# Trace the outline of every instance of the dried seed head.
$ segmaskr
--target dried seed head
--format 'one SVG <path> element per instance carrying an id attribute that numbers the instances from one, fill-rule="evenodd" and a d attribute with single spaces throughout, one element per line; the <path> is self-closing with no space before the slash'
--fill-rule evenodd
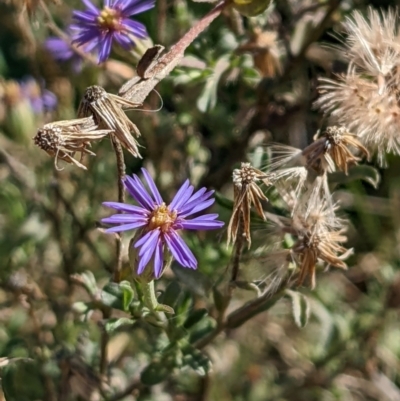
<path id="1" fill-rule="evenodd" d="M 344 42 L 345 48 L 342 52 L 343 56 L 363 72 L 367 72 L 373 76 L 385 75 L 391 72 L 400 62 L 400 53 L 398 50 L 398 17 L 397 13 L 392 10 L 381 12 L 369 7 L 367 19 L 361 12 L 357 11 L 353 12 L 351 16 L 346 18 L 344 26 L 347 36 Z"/>
<path id="2" fill-rule="evenodd" d="M 235 169 L 233 173 L 234 193 L 234 202 L 233 211 L 228 228 L 228 244 L 236 241 L 237 235 L 245 235 L 249 248 L 251 244 L 250 223 L 250 212 L 251 204 L 255 206 L 257 214 L 265 221 L 265 217 L 261 201 L 262 200 L 266 201 L 268 200 L 258 185 L 258 181 L 264 180 L 268 186 L 268 176 L 259 170 L 254 168 L 248 163 L 242 163 L 240 169 Z"/>
<path id="3" fill-rule="evenodd" d="M 139 138 L 140 133 L 136 126 L 126 115 L 123 110 L 123 107 L 132 108 L 139 106 L 139 104 L 128 101 L 118 96 L 107 93 L 101 86 L 92 86 L 87 88 L 78 110 L 78 117 L 86 117 L 93 116 L 95 122 L 103 129 L 111 130 L 112 133 L 131 154 L 136 157 L 141 158 L 138 147 L 138 143 L 132 136 L 132 134 Z"/>
<path id="4" fill-rule="evenodd" d="M 259 28 L 255 28 L 251 37 L 249 40 L 238 48 L 239 52 L 251 53 L 253 57 L 254 65 L 264 77 L 274 77 L 282 72 L 282 67 L 280 61 L 280 52 L 277 39 L 277 33 L 274 31 L 263 31 Z"/>
<path id="5" fill-rule="evenodd" d="M 339 170 L 344 171 L 347 175 L 349 166 L 357 164 L 360 159 L 351 152 L 352 148 L 360 151 L 367 157 L 369 157 L 369 152 L 353 134 L 349 133 L 345 127 L 330 126 L 322 134 L 320 138 L 316 138 L 314 142 L 305 148 L 302 153 L 306 158 L 307 168 L 313 170 L 319 175 L 329 172 L 334 171 L 336 166 Z"/>
<path id="6" fill-rule="evenodd" d="M 348 127 L 372 153 L 377 153 L 379 165 L 384 166 L 386 153 L 400 154 L 400 141 L 398 137 L 400 126 L 400 105 L 399 101 L 400 71 L 398 67 L 400 62 L 400 47 L 398 43 L 399 34 L 397 13 L 390 10 L 379 12 L 370 8 L 367 18 L 357 10 L 345 22 L 344 26 L 347 36 L 343 41 L 344 47 L 341 51 L 343 56 L 349 63 L 348 73 L 334 80 L 322 78 L 320 87 L 321 95 L 315 105 L 328 114 L 339 123 Z"/>
<path id="7" fill-rule="evenodd" d="M 99 140 L 110 133 L 110 130 L 98 130 L 96 125 L 91 117 L 81 119 L 61 121 L 46 124 L 43 128 L 39 129 L 34 139 L 34 143 L 49 154 L 50 156 L 55 157 L 55 164 L 57 169 L 58 158 L 66 161 L 86 170 L 86 168 L 81 162 L 83 154 L 96 155 L 88 149 L 93 141 Z M 81 153 L 81 160 L 79 161 L 74 158 L 76 152 Z"/>
<path id="8" fill-rule="evenodd" d="M 320 260 L 336 268 L 347 269 L 347 265 L 343 260 L 347 258 L 352 253 L 352 249 L 348 250 L 339 244 L 346 242 L 347 238 L 344 234 L 344 230 L 338 231 L 326 231 L 321 233 L 315 232 L 310 232 L 299 238 L 292 248 L 293 253 L 299 269 L 299 274 L 297 282 L 299 286 L 303 284 L 307 276 L 310 277 L 310 284 L 311 288 L 315 287 L 316 281 L 315 277 L 316 273 L 316 264 Z"/>
<path id="9" fill-rule="evenodd" d="M 290 224 L 292 234 L 297 240 L 291 249 L 295 261 L 299 269 L 298 285 L 302 284 L 307 276 L 309 275 L 312 289 L 315 285 L 315 268 L 319 260 L 335 267 L 346 269 L 347 265 L 343 261 L 352 251 L 345 248 L 339 244 L 347 241 L 345 234 L 344 221 L 336 216 L 335 213 L 337 206 L 331 204 L 329 200 L 311 196 L 305 201 L 301 200 Z"/>

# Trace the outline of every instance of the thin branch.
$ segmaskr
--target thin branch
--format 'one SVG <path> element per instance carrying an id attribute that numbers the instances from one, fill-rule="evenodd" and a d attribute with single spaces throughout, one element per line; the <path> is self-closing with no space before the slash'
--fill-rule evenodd
<path id="1" fill-rule="evenodd" d="M 210 12 L 201 19 L 165 54 L 158 59 L 157 62 L 150 66 L 148 71 L 145 71 L 145 76 L 140 77 L 136 76 L 124 84 L 119 91 L 119 96 L 131 101 L 142 103 L 146 99 L 149 94 L 160 81 L 170 74 L 170 73 L 180 62 L 184 56 L 185 50 L 220 14 L 229 1 L 223 1 L 215 6 Z"/>
<path id="2" fill-rule="evenodd" d="M 123 182 L 123 179 L 125 175 L 125 164 L 123 150 L 121 144 L 118 139 L 112 136 L 112 140 L 117 162 L 118 188 L 118 202 L 125 203 L 125 194 Z M 116 265 L 113 274 L 113 281 L 118 283 L 121 279 L 122 261 L 122 253 L 123 249 L 122 238 L 121 234 L 119 233 L 116 239 Z"/>
<path id="3" fill-rule="evenodd" d="M 240 261 L 242 254 L 244 242 L 244 227 L 243 214 L 240 210 L 239 213 L 239 217 L 238 230 L 236 236 L 235 247 L 235 251 L 233 259 L 231 277 L 231 282 L 236 282 L 239 271 L 239 267 Z"/>
<path id="4" fill-rule="evenodd" d="M 267 310 L 271 307 L 283 296 L 283 292 L 288 288 L 288 281 L 284 280 L 275 292 L 267 292 L 254 300 L 250 301 L 241 307 L 230 313 L 225 320 L 225 321 L 220 324 L 210 333 L 198 341 L 193 345 L 199 349 L 203 348 L 210 343 L 222 332 L 229 329 L 234 329 L 241 326 L 256 315 Z"/>

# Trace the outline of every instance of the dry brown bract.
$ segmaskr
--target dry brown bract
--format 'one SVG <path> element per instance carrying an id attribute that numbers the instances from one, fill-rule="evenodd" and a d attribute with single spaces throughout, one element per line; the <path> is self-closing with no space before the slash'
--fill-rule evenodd
<path id="1" fill-rule="evenodd" d="M 35 144 L 48 153 L 50 156 L 55 157 L 55 167 L 57 168 L 57 160 L 60 159 L 86 170 L 86 167 L 81 163 L 83 154 L 96 155 L 88 149 L 93 141 L 100 140 L 112 131 L 104 129 L 99 130 L 92 117 L 80 119 L 61 121 L 46 124 L 43 128 L 39 129 L 34 139 Z M 76 160 L 74 156 L 76 152 L 82 153 L 80 161 Z"/>
<path id="2" fill-rule="evenodd" d="M 331 266 L 343 269 L 347 269 L 347 265 L 343 260 L 347 258 L 352 252 L 352 249 L 349 250 L 339 244 L 347 241 L 347 237 L 343 234 L 345 230 L 339 230 L 337 231 L 327 231 L 319 234 L 317 233 L 309 233 L 300 238 L 299 239 L 292 248 L 293 254 L 299 268 L 300 269 L 297 284 L 299 286 L 303 284 L 308 275 L 310 278 L 310 284 L 311 288 L 315 288 L 316 280 L 316 265 L 319 259 Z"/>
<path id="3" fill-rule="evenodd" d="M 141 158 L 138 147 L 138 143 L 132 136 L 133 133 L 137 138 L 141 135 L 135 124 L 127 117 L 122 108 L 133 108 L 139 106 L 139 104 L 131 102 L 120 97 L 106 92 L 101 86 L 92 86 L 87 88 L 83 99 L 80 104 L 78 111 L 78 117 L 86 117 L 93 116 L 95 122 L 101 128 L 111 130 L 115 136 L 128 151 L 135 157 Z"/>
<path id="4" fill-rule="evenodd" d="M 347 174 L 348 172 L 348 167 L 356 164 L 361 159 L 355 156 L 351 151 L 352 148 L 356 149 L 362 153 L 368 158 L 369 154 L 368 150 L 363 146 L 356 136 L 348 132 L 345 127 L 332 126 L 327 128 L 323 133 L 321 137 L 317 139 L 310 145 L 303 150 L 302 154 L 306 157 L 307 163 L 307 168 L 314 170 L 318 174 L 322 174 L 327 171 L 333 171 L 336 167 Z"/>
<path id="5" fill-rule="evenodd" d="M 252 54 L 255 67 L 257 68 L 264 77 L 274 77 L 281 74 L 282 66 L 281 68 L 279 49 L 277 38 L 277 33 L 273 31 L 263 31 L 259 28 L 255 28 L 249 41 L 240 46 L 237 50 L 240 52 L 247 52 Z"/>
<path id="6" fill-rule="evenodd" d="M 265 221 L 265 217 L 262 205 L 261 200 L 267 201 L 268 200 L 258 185 L 259 180 L 263 180 L 266 185 L 268 185 L 268 176 L 259 170 L 254 168 L 248 163 L 241 163 L 241 169 L 235 169 L 233 172 L 234 194 L 234 202 L 233 211 L 228 228 L 228 243 L 235 242 L 241 224 L 243 224 L 243 232 L 250 248 L 251 243 L 250 224 L 250 209 L 252 204 L 255 206 L 257 214 Z"/>

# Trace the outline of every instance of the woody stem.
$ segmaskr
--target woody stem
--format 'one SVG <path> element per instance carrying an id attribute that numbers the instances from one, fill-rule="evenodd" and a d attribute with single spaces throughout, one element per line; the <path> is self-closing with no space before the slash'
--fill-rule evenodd
<path id="1" fill-rule="evenodd" d="M 121 144 L 118 139 L 112 136 L 112 140 L 117 162 L 118 186 L 118 202 L 123 203 L 125 202 L 125 194 L 124 190 L 123 179 L 125 175 L 125 165 L 123 152 Z M 119 233 L 116 240 L 116 265 L 113 274 L 113 281 L 118 283 L 121 279 L 122 261 L 122 239 Z"/>
<path id="2" fill-rule="evenodd" d="M 238 229 L 235 244 L 235 252 L 233 257 L 232 268 L 231 278 L 231 282 L 236 282 L 239 271 L 239 265 L 243 249 L 244 239 L 244 226 L 243 215 L 244 214 L 240 213 L 239 218 Z"/>

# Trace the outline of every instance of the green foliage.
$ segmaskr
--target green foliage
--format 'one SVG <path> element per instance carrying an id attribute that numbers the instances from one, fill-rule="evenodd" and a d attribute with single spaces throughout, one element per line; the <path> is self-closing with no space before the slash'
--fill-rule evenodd
<path id="1" fill-rule="evenodd" d="M 216 201 L 212 208 L 227 225 L 217 234 L 205 231 L 181 233 L 198 262 L 198 270 L 184 269 L 174 261 L 157 282 L 149 304 L 145 286 L 133 278 L 127 256 L 133 232 L 107 236 L 99 220 L 111 213 L 101 202 L 117 201 L 118 181 L 114 150 L 107 137 L 90 147 L 97 156 L 82 158 L 87 171 L 50 156 L 31 143 L 36 129 L 52 121 L 76 118 L 79 101 L 88 85 L 101 85 L 113 95 L 134 72 L 134 68 L 150 42 L 140 41 L 132 52 L 116 47 L 108 63 L 100 67 L 87 58 L 81 71 L 75 73 L 71 65 L 57 62 L 42 46 L 44 39 L 53 34 L 54 24 L 40 4 L 31 17 L 20 6 L 15 0 L 0 3 L 0 262 L 1 267 L 0 352 L 1 390 L 6 401 L 156 400 L 173 399 L 274 401 L 393 400 L 400 398 L 400 336 L 399 179 L 399 157 L 388 157 L 389 168 L 378 170 L 373 161 L 352 166 L 346 174 L 340 170 L 329 174 L 329 188 L 337 190 L 333 201 L 341 200 L 340 216 L 350 218 L 347 248 L 354 248 L 347 272 L 316 264 L 317 284 L 315 291 L 293 285 L 295 258 L 288 257 L 288 276 L 280 275 L 279 265 L 265 257 L 266 251 L 289 250 L 297 244 L 293 232 L 277 233 L 276 218 L 291 219 L 278 187 L 267 191 L 266 222 L 251 208 L 252 245 L 235 254 L 236 247 L 226 246 L 227 228 L 233 209 L 232 170 L 247 160 L 263 172 L 272 159 L 265 145 L 273 142 L 304 148 L 326 121 L 312 106 L 317 97 L 318 77 L 332 77 L 344 69 L 330 45 L 337 44 L 332 32 L 354 8 L 364 13 L 371 2 L 296 1 L 236 0 L 191 43 L 179 65 L 161 82 L 140 107 L 126 112 L 139 128 L 142 160 L 125 153 L 126 174 L 139 173 L 142 165 L 151 172 L 164 199 L 170 201 L 186 177 L 197 188 L 214 189 Z M 169 49 L 215 5 L 211 3 L 157 0 L 157 8 L 142 18 L 153 41 Z M 12 97 L 14 85 L 30 75 L 58 96 L 57 110 L 36 114 L 26 98 Z M 82 7 L 78 0 L 58 5 L 47 1 L 50 15 L 64 30 L 72 7 Z M 258 30 L 277 34 L 273 41 L 252 46 Z M 238 280 L 230 280 L 235 257 L 240 257 Z M 272 54 L 280 67 L 270 74 L 271 59 L 257 59 Z M 116 261 L 116 242 L 122 251 L 120 261 Z"/>

